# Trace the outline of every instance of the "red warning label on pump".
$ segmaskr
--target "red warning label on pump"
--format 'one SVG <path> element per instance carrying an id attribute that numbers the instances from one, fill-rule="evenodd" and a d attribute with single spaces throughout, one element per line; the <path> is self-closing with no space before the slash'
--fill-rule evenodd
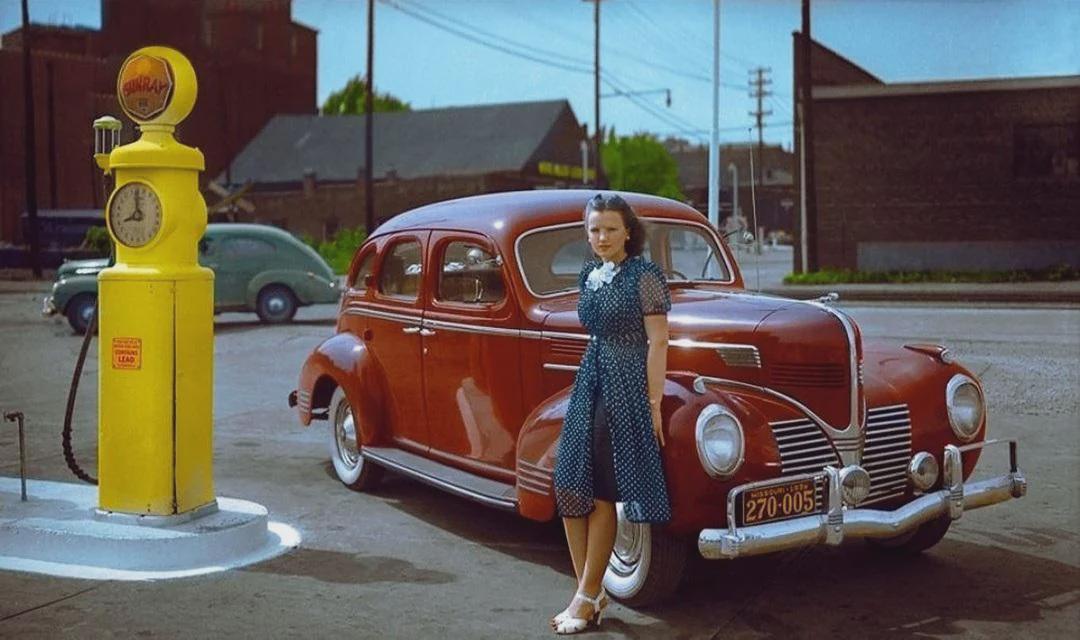
<path id="1" fill-rule="evenodd" d="M 117 337 L 112 339 L 112 367 L 115 369 L 122 369 L 137 370 L 141 368 L 141 338 Z"/>

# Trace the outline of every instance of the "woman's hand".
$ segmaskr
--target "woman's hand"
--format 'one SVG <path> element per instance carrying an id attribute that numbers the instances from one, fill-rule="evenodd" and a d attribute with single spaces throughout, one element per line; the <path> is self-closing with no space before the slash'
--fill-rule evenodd
<path id="1" fill-rule="evenodd" d="M 652 421 L 654 434 L 661 448 L 665 445 L 663 430 L 661 407 L 657 404 L 651 406 Z"/>

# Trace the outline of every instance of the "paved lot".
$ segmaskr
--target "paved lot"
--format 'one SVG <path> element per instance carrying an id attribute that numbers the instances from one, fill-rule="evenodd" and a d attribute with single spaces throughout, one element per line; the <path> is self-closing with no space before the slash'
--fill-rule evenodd
<path id="1" fill-rule="evenodd" d="M 323 428 L 302 429 L 284 402 L 306 353 L 332 330 L 333 308 L 303 309 L 296 325 L 263 328 L 252 315 L 223 315 L 216 325 L 215 442 L 217 494 L 255 500 L 304 533 L 304 543 L 296 552 L 255 567 L 214 576 L 156 583 L 91 582 L 10 573 L 0 574 L 0 637 L 318 637 L 485 638 L 550 637 L 546 617 L 561 608 L 572 587 L 571 571 L 559 528 L 532 523 L 393 477 L 373 496 L 350 492 L 331 478 Z M 614 606 L 599 637 L 627 638 L 890 637 L 1066 637 L 1080 622 L 1080 397 L 1080 311 L 977 307 L 862 306 L 849 308 L 868 336 L 944 342 L 983 376 L 990 396 L 993 434 L 1022 438 L 1021 463 L 1032 485 L 1027 499 L 966 515 L 934 551 L 915 561 L 887 562 L 856 543 L 837 550 L 816 549 L 724 564 L 700 562 L 677 601 L 645 612 Z M 34 294 L 0 294 L 0 410 L 24 410 L 29 420 L 32 477 L 72 482 L 58 443 L 66 392 L 79 342 L 64 323 L 41 320 Z M 76 412 L 76 450 L 87 468 L 94 469 L 97 361 L 92 357 L 85 372 Z M 11 424 L 0 424 L 0 475 L 17 476 L 17 451 Z"/>

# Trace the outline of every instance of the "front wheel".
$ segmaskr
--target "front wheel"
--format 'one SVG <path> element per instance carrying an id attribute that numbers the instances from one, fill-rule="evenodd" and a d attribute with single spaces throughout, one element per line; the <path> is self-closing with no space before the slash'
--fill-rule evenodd
<path id="1" fill-rule="evenodd" d="M 946 515 L 926 522 L 909 532 L 893 538 L 866 538 L 871 547 L 886 553 L 901 555 L 915 555 L 931 548 L 943 539 L 950 527 L 952 520 Z"/>
<path id="2" fill-rule="evenodd" d="M 604 587 L 611 596 L 632 607 L 645 606 L 664 600 L 678 588 L 685 570 L 688 548 L 685 540 L 669 533 L 659 526 L 632 522 L 626 519 L 622 503 L 618 503 L 616 507 L 617 515 L 617 530 L 614 548 L 603 581 Z"/>
<path id="3" fill-rule="evenodd" d="M 342 388 L 338 387 L 333 394 L 328 412 L 330 423 L 329 451 L 335 472 L 340 481 L 350 488 L 359 491 L 371 490 L 377 486 L 384 472 L 383 468 L 366 461 L 361 454 L 361 444 L 360 426 Z"/>
<path id="4" fill-rule="evenodd" d="M 93 316 L 97 302 L 97 297 L 89 293 L 82 293 L 77 295 L 69 301 L 65 314 L 69 324 L 76 334 L 82 335 L 87 331 Z"/>
<path id="5" fill-rule="evenodd" d="M 281 285 L 271 285 L 260 291 L 256 303 L 256 311 L 262 322 L 269 324 L 285 323 L 293 319 L 298 306 L 295 297 L 289 288 Z"/>

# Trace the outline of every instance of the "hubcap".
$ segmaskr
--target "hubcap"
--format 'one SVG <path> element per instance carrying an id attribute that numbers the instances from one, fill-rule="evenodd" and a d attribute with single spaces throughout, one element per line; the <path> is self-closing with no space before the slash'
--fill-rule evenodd
<path id="1" fill-rule="evenodd" d="M 272 296 L 267 301 L 267 309 L 272 313 L 277 314 L 283 312 L 286 307 L 286 302 L 281 296 Z"/>
<path id="2" fill-rule="evenodd" d="M 620 576 L 627 576 L 636 571 L 641 561 L 645 542 L 643 533 L 644 525 L 631 522 L 624 515 L 622 503 L 617 503 L 617 531 L 612 555 L 609 564 L 610 569 Z"/>
<path id="3" fill-rule="evenodd" d="M 91 319 L 95 309 L 95 305 L 89 304 L 83 306 L 80 314 L 83 320 L 87 323 L 89 323 Z"/>
<path id="4" fill-rule="evenodd" d="M 351 409 L 346 402 L 342 402 L 339 406 L 335 420 L 335 432 L 338 452 L 342 460 L 351 468 L 355 468 L 360 462 L 359 448 L 354 417 Z"/>

